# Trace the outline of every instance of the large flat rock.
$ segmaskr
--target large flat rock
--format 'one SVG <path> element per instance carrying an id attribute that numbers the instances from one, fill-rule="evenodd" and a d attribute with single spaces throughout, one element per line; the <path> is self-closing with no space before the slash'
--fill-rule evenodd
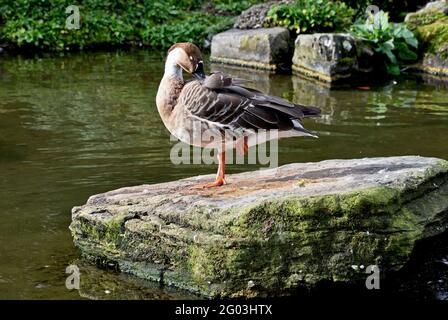
<path id="1" fill-rule="evenodd" d="M 73 208 L 71 229 L 76 245 L 86 257 L 100 261 L 112 261 L 123 271 L 140 277 L 191 290 L 212 297 L 286 295 L 300 287 L 313 286 L 322 281 L 352 282 L 367 277 L 363 271 L 353 269 L 353 265 L 378 265 L 382 273 L 398 270 L 407 262 L 417 241 L 442 233 L 448 226 L 448 162 L 440 159 L 410 156 L 406 157 L 372 158 L 350 160 L 331 160 L 315 163 L 290 164 L 274 169 L 228 175 L 228 185 L 214 189 L 194 189 L 196 185 L 213 179 L 213 175 L 194 177 L 173 182 L 124 188 L 90 197 L 85 205 Z"/>
<path id="2" fill-rule="evenodd" d="M 246 30 L 232 29 L 215 35 L 212 39 L 210 61 L 217 63 L 221 63 L 259 69 L 274 71 L 278 71 L 289 68 L 291 63 L 292 51 L 290 44 L 290 36 L 289 31 L 285 28 L 275 27 L 277 28 L 265 28 Z"/>

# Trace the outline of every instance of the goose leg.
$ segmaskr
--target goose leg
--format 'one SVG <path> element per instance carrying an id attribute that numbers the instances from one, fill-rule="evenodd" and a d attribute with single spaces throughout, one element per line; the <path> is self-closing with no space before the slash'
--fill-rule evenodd
<path id="1" fill-rule="evenodd" d="M 225 162 L 226 158 L 225 155 L 225 151 L 219 151 L 218 156 L 218 170 L 216 178 L 214 182 L 204 185 L 203 188 L 209 188 L 221 186 L 225 184 L 226 184 L 225 177 Z"/>
<path id="2" fill-rule="evenodd" d="M 236 149 L 239 153 L 239 154 L 243 155 L 247 154 L 248 150 L 248 138 L 249 137 L 245 136 L 241 138 L 236 142 Z"/>

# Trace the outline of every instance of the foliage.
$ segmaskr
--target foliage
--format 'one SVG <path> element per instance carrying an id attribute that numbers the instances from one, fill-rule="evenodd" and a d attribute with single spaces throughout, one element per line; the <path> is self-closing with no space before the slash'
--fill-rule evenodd
<path id="1" fill-rule="evenodd" d="M 400 74 L 400 63 L 408 61 L 416 60 L 418 56 L 415 51 L 418 47 L 418 41 L 412 32 L 403 24 L 389 22 L 389 15 L 383 11 L 379 11 L 376 15 L 371 15 L 364 24 L 354 24 L 351 29 L 351 32 L 356 36 L 369 41 L 372 45 L 375 51 L 385 56 L 385 65 L 389 74 L 396 75 Z"/>
<path id="2" fill-rule="evenodd" d="M 201 11 L 205 4 L 210 2 L 203 0 L 65 0 L 3 0 L 0 5 L 0 43 L 5 42 L 14 47 L 24 49 L 62 50 L 67 49 L 79 49 L 106 46 L 137 45 L 135 44 L 149 45 L 156 48 L 166 48 L 176 41 L 191 41 L 201 46 L 208 37 L 232 25 L 233 16 L 257 0 L 217 0 L 213 2 L 222 10 L 226 10 L 226 14 L 216 15 L 216 9 Z M 65 28 L 65 22 L 69 15 L 65 11 L 66 7 L 73 4 L 79 6 L 81 18 L 81 25 L 79 29 L 70 30 Z"/>
<path id="3" fill-rule="evenodd" d="M 157 25 L 142 32 L 142 40 L 146 43 L 153 47 L 157 47 L 166 48 L 177 42 L 184 42 L 186 41 L 200 44 L 211 35 L 215 34 L 232 26 L 233 22 L 233 17 L 218 17 L 211 15 L 207 15 L 200 13 L 195 13 L 184 19 L 164 24 Z"/>
<path id="4" fill-rule="evenodd" d="M 262 2 L 263 1 L 255 0 L 242 0 L 238 1 L 232 0 L 213 0 L 212 2 L 214 6 L 217 10 L 226 12 L 237 15 L 238 14 L 247 9 L 254 4 Z"/>
<path id="5" fill-rule="evenodd" d="M 274 5 L 267 14 L 267 23 L 272 26 L 284 26 L 296 31 L 298 33 L 302 33 L 325 32 L 344 29 L 352 23 L 354 14 L 354 10 L 343 3 L 337 1 L 327 0 L 296 0 L 295 2 L 287 4 Z"/>

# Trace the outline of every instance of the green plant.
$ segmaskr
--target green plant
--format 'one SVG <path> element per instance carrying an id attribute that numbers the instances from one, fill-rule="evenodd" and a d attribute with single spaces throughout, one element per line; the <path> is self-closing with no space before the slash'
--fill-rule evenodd
<path id="1" fill-rule="evenodd" d="M 262 2 L 263 1 L 257 0 L 242 0 L 238 1 L 232 0 L 213 0 L 212 2 L 214 6 L 217 10 L 227 12 L 233 14 L 238 14 L 243 11 L 247 9 L 254 4 Z"/>
<path id="2" fill-rule="evenodd" d="M 5 0 L 0 2 L 0 43 L 24 50 L 38 50 L 55 51 L 116 46 L 142 45 L 163 49 L 167 48 L 177 41 L 192 41 L 201 46 L 206 38 L 231 26 L 235 15 L 258 0 L 216 0 L 211 4 L 222 7 L 225 12 L 221 14 L 214 9 L 202 11 L 205 5 L 210 5 L 211 1 L 201 0 Z M 65 27 L 65 23 L 68 16 L 64 9 L 70 5 L 78 5 L 81 18 L 80 28 L 70 30 Z"/>
<path id="3" fill-rule="evenodd" d="M 205 39 L 209 38 L 214 34 L 222 30 L 230 28 L 233 23 L 233 17 L 222 17 L 196 12 L 198 13 L 193 13 L 185 19 L 174 21 L 169 23 L 161 24 L 145 29 L 142 33 L 142 41 L 154 48 L 167 48 L 174 43 L 187 41 L 202 45 Z"/>
<path id="4" fill-rule="evenodd" d="M 352 23 L 355 11 L 345 4 L 338 1 L 326 0 L 296 0 L 295 2 L 287 4 L 274 5 L 267 14 L 267 24 L 271 26 L 283 26 L 300 33 L 304 33 L 323 32 L 337 30 L 343 30 Z"/>
<path id="5" fill-rule="evenodd" d="M 351 28 L 352 34 L 358 37 L 368 41 L 376 52 L 381 54 L 385 57 L 384 62 L 388 73 L 394 75 L 400 74 L 400 64 L 407 61 L 416 60 L 418 56 L 416 52 L 415 52 L 418 47 L 418 41 L 412 32 L 403 24 L 389 22 L 389 15 L 383 11 L 379 11 L 378 13 L 369 17 L 365 23 L 361 24 L 354 24 Z"/>

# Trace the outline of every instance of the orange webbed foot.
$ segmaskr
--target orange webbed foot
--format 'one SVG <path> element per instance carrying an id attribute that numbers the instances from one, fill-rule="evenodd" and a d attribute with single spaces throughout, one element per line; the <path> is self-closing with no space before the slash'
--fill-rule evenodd
<path id="1" fill-rule="evenodd" d="M 219 178 L 217 179 L 213 182 L 202 186 L 202 188 L 210 188 L 217 187 L 227 184 L 224 178 Z"/>
<path id="2" fill-rule="evenodd" d="M 197 190 L 201 190 L 211 188 L 219 187 L 228 183 L 223 178 L 219 178 L 214 181 L 215 182 L 210 183 L 193 186 L 192 189 Z"/>

